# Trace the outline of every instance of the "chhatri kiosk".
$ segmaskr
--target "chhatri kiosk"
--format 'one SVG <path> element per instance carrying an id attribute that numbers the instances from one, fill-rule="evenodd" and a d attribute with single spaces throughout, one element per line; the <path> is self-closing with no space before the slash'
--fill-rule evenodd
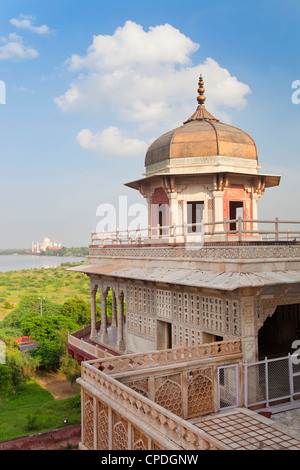
<path id="1" fill-rule="evenodd" d="M 289 354 L 300 331 L 300 223 L 275 220 L 259 221 L 257 207 L 259 199 L 267 188 L 279 186 L 280 176 L 260 173 L 257 148 L 253 139 L 245 132 L 235 127 L 222 123 L 206 110 L 203 79 L 200 75 L 196 112 L 178 128 L 164 134 L 151 144 L 146 154 L 145 173 L 141 179 L 126 184 L 146 197 L 148 205 L 148 226 L 131 230 L 97 234 L 93 232 L 88 265 L 74 268 L 90 276 L 91 292 L 91 326 L 69 336 L 69 352 L 82 364 L 83 422 L 82 448 L 105 449 L 169 449 L 227 448 L 221 437 L 216 440 L 202 422 L 204 416 L 217 416 L 220 411 L 231 410 L 231 423 L 239 413 L 247 419 L 252 416 L 248 408 L 294 407 L 300 390 L 298 372 Z M 96 294 L 101 296 L 101 321 L 96 321 Z M 112 295 L 112 317 L 107 315 L 107 295 Z M 284 390 L 278 390 L 273 383 L 281 377 Z"/>

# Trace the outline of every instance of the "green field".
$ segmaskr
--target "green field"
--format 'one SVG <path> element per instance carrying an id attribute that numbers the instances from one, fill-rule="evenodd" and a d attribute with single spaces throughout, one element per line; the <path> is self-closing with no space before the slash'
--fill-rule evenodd
<path id="1" fill-rule="evenodd" d="M 57 268 L 50 268 L 15 271 L 4 273 L 0 273 L 0 321 L 11 311 L 16 308 L 21 297 L 27 295 L 37 295 L 47 298 L 48 300 L 62 304 L 70 298 L 77 296 L 88 302 L 90 301 L 89 279 L 86 275 L 79 273 L 67 271 L 67 267 L 59 267 Z"/>
<path id="2" fill-rule="evenodd" d="M 81 419 L 80 412 L 81 414 L 80 406 L 74 406 L 74 398 L 69 398 L 61 400 L 56 400 L 51 393 L 39 385 L 35 379 L 31 379 L 28 383 L 22 383 L 17 387 L 16 394 L 2 400 L 0 407 L 0 441 L 3 441 L 24 436 L 54 429 L 64 426 L 63 419 L 68 418 L 68 425 L 79 424 Z"/>

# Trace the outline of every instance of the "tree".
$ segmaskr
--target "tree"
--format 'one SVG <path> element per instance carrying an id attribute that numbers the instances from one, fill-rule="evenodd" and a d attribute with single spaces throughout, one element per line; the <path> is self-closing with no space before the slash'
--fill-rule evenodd
<path id="1" fill-rule="evenodd" d="M 70 331 L 75 331 L 78 329 L 78 325 L 71 319 L 67 318 L 62 315 L 44 316 L 32 316 L 28 314 L 23 317 L 21 324 L 22 333 L 35 339 L 38 344 L 41 345 L 45 342 L 50 341 L 57 340 L 57 331 L 65 327 Z"/>
<path id="2" fill-rule="evenodd" d="M 80 377 L 81 373 L 81 368 L 77 361 L 70 356 L 67 351 L 68 335 L 68 331 L 65 329 L 61 329 L 58 333 L 59 342 L 61 347 L 61 350 L 64 351 L 60 359 L 60 363 L 59 368 L 62 373 L 66 375 L 67 378 L 70 382 L 73 385 L 78 377 Z"/>
<path id="3" fill-rule="evenodd" d="M 21 382 L 25 382 L 35 375 L 36 370 L 39 364 L 38 360 L 28 355 L 23 355 L 19 349 L 7 347 L 6 354 L 6 358 L 7 364 L 11 371 L 11 379 L 14 390 Z"/>
<path id="4" fill-rule="evenodd" d="M 72 385 L 73 385 L 78 377 L 80 377 L 81 373 L 81 368 L 77 361 L 71 357 L 68 353 L 66 353 L 61 356 L 60 361 L 60 368 L 59 366 L 60 371 L 64 374 Z"/>
<path id="5" fill-rule="evenodd" d="M 21 382 L 26 382 L 29 378 L 35 375 L 35 372 L 38 366 L 38 361 L 30 356 L 22 354 L 20 350 L 17 342 L 12 338 L 8 337 L 4 337 L 3 341 L 5 344 L 5 365 L 9 371 L 10 383 L 11 388 L 14 392 L 16 388 Z M 5 375 L 8 377 L 8 374 Z"/>
<path id="6" fill-rule="evenodd" d="M 0 364 L 0 404 L 3 398 L 7 396 L 13 391 L 12 378 L 12 374 L 10 368 L 5 364 Z"/>
<path id="7" fill-rule="evenodd" d="M 71 319 L 80 326 L 82 326 L 90 324 L 91 315 L 91 311 L 90 304 L 86 302 L 78 297 L 76 297 L 66 301 L 63 305 L 62 310 L 62 314 L 66 317 Z"/>
<path id="8" fill-rule="evenodd" d="M 24 315 L 21 325 L 23 333 L 35 339 L 38 345 L 38 350 L 30 350 L 30 355 L 38 359 L 41 366 L 48 368 L 55 367 L 59 362 L 59 360 L 64 351 L 59 335 L 59 331 L 62 329 L 69 331 L 75 331 L 79 326 L 70 319 L 63 316 L 64 315 L 50 316 L 38 316 Z"/>

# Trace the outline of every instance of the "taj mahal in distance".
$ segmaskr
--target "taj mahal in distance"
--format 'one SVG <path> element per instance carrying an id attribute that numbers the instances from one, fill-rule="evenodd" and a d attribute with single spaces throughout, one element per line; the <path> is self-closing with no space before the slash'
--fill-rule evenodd
<path id="1" fill-rule="evenodd" d="M 38 254 L 46 251 L 47 249 L 53 251 L 57 251 L 62 249 L 62 244 L 60 241 L 59 243 L 55 242 L 51 242 L 49 238 L 45 237 L 42 241 L 43 242 L 32 242 L 31 253 L 34 254 Z"/>
<path id="2" fill-rule="evenodd" d="M 91 325 L 69 335 L 67 352 L 81 364 L 82 430 L 80 449 L 85 450 L 249 450 L 265 450 L 300 449 L 300 440 L 277 426 L 273 416 L 300 407 L 300 367 L 293 353 L 293 345 L 300 337 L 300 221 L 259 220 L 259 200 L 269 188 L 279 186 L 281 177 L 259 171 L 263 160 L 252 137 L 243 130 L 221 122 L 206 109 L 204 78 L 200 76 L 198 86 L 197 109 L 181 126 L 158 137 L 148 148 L 145 158 L 145 174 L 141 179 L 127 183 L 127 187 L 140 192 L 148 204 L 148 226 L 132 230 L 98 233 L 92 233 L 87 264 L 70 269 L 86 274 L 90 280 L 91 304 Z M 101 296 L 101 321 L 96 321 L 96 293 Z M 107 292 L 112 294 L 112 316 L 107 315 Z"/>

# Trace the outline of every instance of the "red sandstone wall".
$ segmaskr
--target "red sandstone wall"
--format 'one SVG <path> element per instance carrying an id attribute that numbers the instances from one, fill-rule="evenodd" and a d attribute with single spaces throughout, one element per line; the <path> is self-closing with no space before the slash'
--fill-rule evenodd
<path id="1" fill-rule="evenodd" d="M 67 447 L 67 444 L 78 445 L 81 439 L 81 425 L 73 425 L 42 433 L 35 434 L 20 438 L 2 442 L 0 442 L 0 450 L 60 450 L 60 447 Z"/>
<path id="2" fill-rule="evenodd" d="M 224 191 L 223 204 L 223 217 L 229 219 L 230 219 L 229 206 L 229 201 L 243 201 L 244 205 L 244 219 L 252 219 L 252 207 L 250 195 L 245 190 L 243 186 L 237 185 L 232 185 Z"/>

